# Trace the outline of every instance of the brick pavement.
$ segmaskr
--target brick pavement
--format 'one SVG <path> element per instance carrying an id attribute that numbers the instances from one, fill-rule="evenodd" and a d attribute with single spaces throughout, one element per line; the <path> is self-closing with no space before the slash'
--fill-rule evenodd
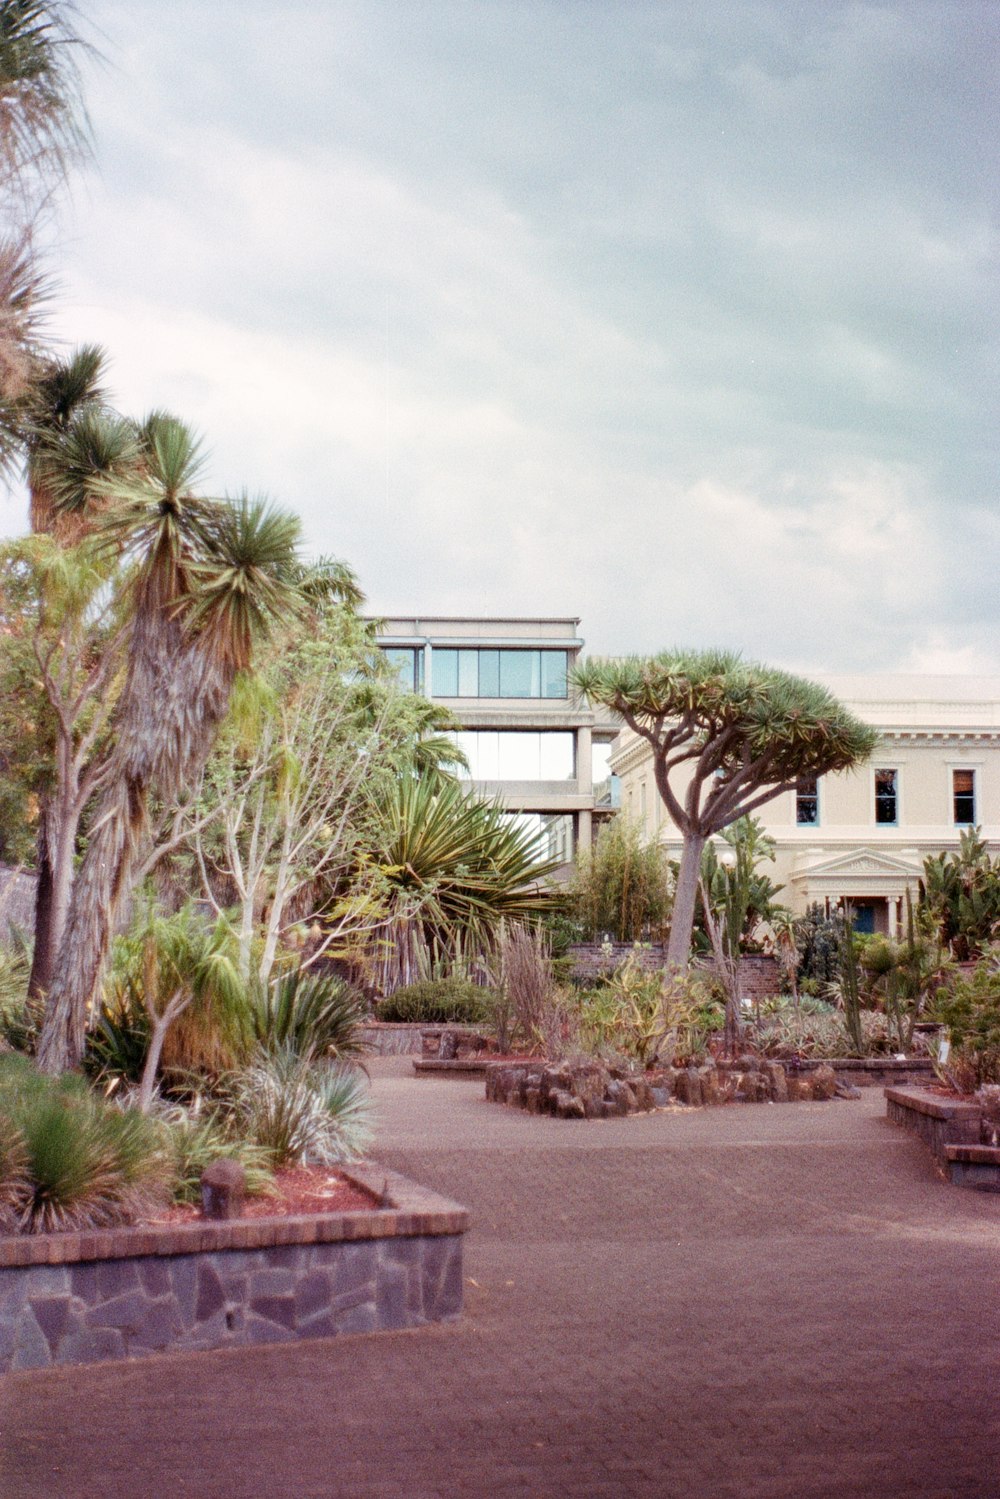
<path id="1" fill-rule="evenodd" d="M 747 1106 L 590 1123 L 532 1118 L 483 1103 L 481 1080 L 414 1079 L 406 1059 L 388 1059 L 373 1066 L 381 1122 L 377 1154 L 387 1164 L 466 1202 L 474 1216 L 466 1250 L 466 1313 L 461 1323 L 414 1332 L 11 1376 L 0 1381 L 0 1492 L 4 1499 L 112 1499 L 163 1494 L 201 1498 L 449 1499 L 453 1496 L 657 1496 L 704 1496 L 708 1499 L 985 1499 L 1000 1490 L 1000 1317 L 995 1296 L 1000 1259 L 1000 1199 L 945 1187 L 920 1143 L 888 1126 L 877 1089 L 857 1103 Z"/>

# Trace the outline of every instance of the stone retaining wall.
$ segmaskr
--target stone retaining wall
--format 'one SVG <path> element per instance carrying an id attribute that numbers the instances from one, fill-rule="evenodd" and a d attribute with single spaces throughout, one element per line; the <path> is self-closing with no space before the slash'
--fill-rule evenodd
<path id="1" fill-rule="evenodd" d="M 916 1087 L 886 1087 L 884 1095 L 887 1101 L 887 1115 L 890 1121 L 916 1134 L 927 1143 L 939 1165 L 947 1167 L 946 1147 L 952 1144 L 979 1144 L 982 1109 L 978 1103 L 931 1093 Z"/>
<path id="2" fill-rule="evenodd" d="M 663 943 L 638 945 L 621 942 L 607 944 L 573 944 L 566 950 L 571 962 L 571 975 L 575 982 L 594 983 L 608 977 L 632 955 L 642 969 L 650 971 L 664 968 L 666 948 Z M 774 957 L 762 953 L 740 958 L 740 983 L 742 996 L 749 1000 L 761 999 L 781 991 L 781 973 Z M 713 974 L 714 964 L 706 959 L 701 970 L 707 975 Z"/>
<path id="3" fill-rule="evenodd" d="M 898 1085 L 933 1081 L 934 1065 L 930 1057 L 900 1058 L 892 1056 L 863 1058 L 839 1058 L 826 1060 L 804 1059 L 797 1064 L 800 1070 L 809 1070 L 821 1066 L 830 1066 L 839 1078 L 861 1087 L 872 1086 Z"/>
<path id="4" fill-rule="evenodd" d="M 421 1034 L 424 1027 L 419 1023 L 402 1023 L 369 1021 L 359 1028 L 359 1037 L 371 1054 L 381 1056 L 418 1054 L 422 1051 Z"/>
<path id="5" fill-rule="evenodd" d="M 686 1067 L 658 1067 L 645 1072 L 595 1061 L 548 1063 L 543 1059 L 497 1062 L 486 1066 L 486 1099 L 561 1118 L 611 1118 L 676 1103 L 692 1106 L 708 1106 L 734 1102 L 770 1102 L 821 1101 L 837 1097 L 861 1097 L 857 1088 L 839 1082 L 829 1065 L 803 1072 L 778 1062 L 745 1057 L 730 1063 Z"/>
<path id="6" fill-rule="evenodd" d="M 143 1356 L 162 1351 L 187 1351 L 412 1327 L 457 1317 L 462 1307 L 462 1237 L 469 1224 L 465 1209 L 391 1172 L 369 1166 L 342 1172 L 386 1204 L 360 1211 L 57 1234 L 0 1238 L 0 1372 Z"/>

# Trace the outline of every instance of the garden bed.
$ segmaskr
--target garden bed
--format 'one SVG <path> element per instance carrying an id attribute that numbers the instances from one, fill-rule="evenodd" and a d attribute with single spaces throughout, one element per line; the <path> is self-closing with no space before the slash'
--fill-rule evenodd
<path id="1" fill-rule="evenodd" d="M 523 1108 L 530 1113 L 554 1115 L 563 1118 L 612 1118 L 678 1104 L 697 1107 L 736 1103 L 823 1101 L 838 1097 L 861 1097 L 857 1089 L 838 1080 L 828 1064 L 804 1072 L 773 1060 L 763 1060 L 747 1056 L 724 1064 L 708 1063 L 683 1067 L 655 1066 L 645 1071 L 594 1060 L 551 1063 L 542 1058 L 497 1061 L 486 1066 L 486 1100 Z"/>
<path id="2" fill-rule="evenodd" d="M 934 1064 L 930 1057 L 916 1057 L 906 1058 L 887 1055 L 861 1058 L 803 1058 L 793 1062 L 779 1057 L 786 1067 L 802 1072 L 814 1071 L 820 1067 L 830 1067 L 839 1079 L 859 1087 L 928 1082 L 934 1078 Z"/>
<path id="3" fill-rule="evenodd" d="M 469 1218 L 463 1207 L 378 1166 L 344 1168 L 338 1173 L 371 1197 L 371 1207 L 357 1210 L 148 1225 L 128 1228 L 0 1238 L 0 1372 L 144 1356 L 157 1352 L 208 1349 L 413 1327 L 458 1317 L 462 1304 L 462 1240 Z"/>
<path id="4" fill-rule="evenodd" d="M 974 1101 L 923 1087 L 886 1087 L 887 1115 L 891 1122 L 919 1136 L 929 1147 L 939 1166 L 948 1171 L 948 1147 L 959 1145 L 979 1145 L 983 1109 Z"/>

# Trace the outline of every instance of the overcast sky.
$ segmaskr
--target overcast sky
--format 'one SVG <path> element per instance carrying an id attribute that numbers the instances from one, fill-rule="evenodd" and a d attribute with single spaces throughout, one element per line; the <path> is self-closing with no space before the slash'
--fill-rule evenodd
<path id="1" fill-rule="evenodd" d="M 123 411 L 170 407 L 206 435 L 213 489 L 263 491 L 300 513 L 309 549 L 348 559 L 378 612 L 577 615 L 595 652 L 721 643 L 803 670 L 1000 670 L 998 458 L 998 103 L 1000 7 L 994 0 L 886 3 L 628 0 L 93 0 L 84 7 L 106 65 L 85 70 L 97 158 L 61 215 L 54 334 L 108 346 L 114 394 Z M 0 530 L 21 530 L 25 508 L 17 496 L 0 500 Z"/>

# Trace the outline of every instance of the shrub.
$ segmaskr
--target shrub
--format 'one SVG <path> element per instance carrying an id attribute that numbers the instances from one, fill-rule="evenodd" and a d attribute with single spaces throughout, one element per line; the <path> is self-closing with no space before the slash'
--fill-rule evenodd
<path id="1" fill-rule="evenodd" d="M 645 842 L 641 826 L 620 814 L 602 827 L 591 849 L 582 849 L 569 893 L 571 918 L 593 941 L 606 933 L 621 941 L 639 941 L 651 933 L 660 934 L 670 915 L 672 878 L 666 853 L 659 844 Z"/>
<path id="2" fill-rule="evenodd" d="M 936 1007 L 937 1017 L 949 1029 L 952 1046 L 952 1068 L 971 1075 L 976 1086 L 1000 1082 L 1000 949 L 996 949 L 978 963 L 969 977 L 956 977 L 950 988 L 939 990 Z"/>
<path id="3" fill-rule="evenodd" d="M 658 1050 L 666 1060 L 695 1058 L 706 1054 L 709 1037 L 724 1024 L 724 1005 L 713 982 L 695 975 L 675 978 L 666 999 L 666 1027 L 659 1012 L 663 975 L 660 970 L 646 970 L 631 956 L 606 984 L 579 994 L 581 1036 L 587 1048 L 599 1053 L 614 1052 L 646 1065 Z"/>
<path id="4" fill-rule="evenodd" d="M 233 1120 L 242 1135 L 265 1150 L 273 1166 L 311 1164 L 331 1165 L 358 1158 L 371 1140 L 370 1110 L 364 1076 L 352 1068 L 307 1060 L 287 1050 L 259 1054 L 256 1061 L 230 1079 Z"/>
<path id="5" fill-rule="evenodd" d="M 150 1044 L 151 1026 L 145 1007 L 137 1000 L 133 989 L 125 988 L 112 996 L 108 1005 L 102 1009 L 94 1028 L 87 1036 L 84 1066 L 89 1075 L 104 1083 L 137 1084 L 142 1076 Z"/>
<path id="6" fill-rule="evenodd" d="M 826 1004 L 814 1001 L 807 1006 L 796 1007 L 791 1003 L 774 1003 L 763 1013 L 755 1037 L 755 1048 L 763 1055 L 776 1058 L 809 1057 L 830 1059 L 893 1053 L 897 1048 L 891 1031 L 889 1019 L 884 1013 L 861 1010 L 858 1017 L 861 1040 L 860 1050 L 845 1026 L 843 1013 Z"/>
<path id="7" fill-rule="evenodd" d="M 31 964 L 31 949 L 28 941 L 20 932 L 15 932 L 11 946 L 0 946 L 0 1036 L 17 1050 L 30 1053 L 34 1051 L 43 1013 L 43 1003 L 28 997 L 28 986 Z"/>
<path id="8" fill-rule="evenodd" d="M 493 1019 L 500 1051 L 507 1051 L 515 1035 L 529 1044 L 540 1044 L 545 1026 L 551 1029 L 556 1017 L 551 1014 L 554 985 L 545 937 L 541 932 L 519 925 L 505 926 L 501 928 L 499 940 L 500 987 L 493 1006 Z"/>
<path id="9" fill-rule="evenodd" d="M 364 998 L 342 980 L 332 975 L 311 974 L 298 968 L 256 991 L 251 1002 L 251 1022 L 258 1044 L 266 1050 L 287 1049 L 304 1058 L 343 1057 L 362 1054 L 365 1048 L 358 1031 L 365 1018 Z"/>
<path id="10" fill-rule="evenodd" d="M 399 989 L 378 1003 L 377 1012 L 379 1020 L 430 1024 L 449 1023 L 475 1024 L 483 1022 L 489 1015 L 489 998 L 483 989 L 462 978 L 446 978 L 418 982 Z"/>
<path id="11" fill-rule="evenodd" d="M 9 1123 L 9 1140 L 21 1142 L 6 1154 L 0 1197 L 4 1198 L 8 1218 L 19 1232 L 35 1232 L 106 1227 L 130 1222 L 164 1196 L 168 1170 L 158 1132 L 149 1120 L 132 1110 L 121 1112 L 95 1096 L 80 1077 L 43 1078 L 25 1058 L 0 1058 L 0 1112 Z"/>
<path id="12" fill-rule="evenodd" d="M 273 1177 L 270 1167 L 271 1155 L 263 1146 L 238 1137 L 220 1111 L 198 1115 L 177 1106 L 159 1115 L 166 1147 L 171 1162 L 172 1190 L 175 1201 L 200 1202 L 201 1173 L 211 1162 L 224 1157 L 237 1160 L 244 1168 L 248 1195 L 267 1193 L 271 1188 Z"/>

